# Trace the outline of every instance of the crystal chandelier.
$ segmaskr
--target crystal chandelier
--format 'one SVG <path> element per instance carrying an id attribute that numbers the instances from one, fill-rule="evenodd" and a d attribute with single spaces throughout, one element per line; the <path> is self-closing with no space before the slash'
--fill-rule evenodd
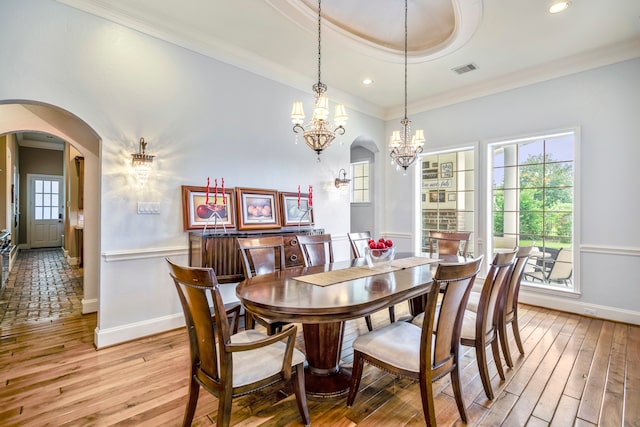
<path id="1" fill-rule="evenodd" d="M 401 121 L 401 130 L 394 130 L 391 136 L 390 147 L 390 155 L 392 159 L 392 163 L 404 169 L 405 173 L 408 167 L 412 165 L 423 150 L 423 146 L 425 141 L 423 130 L 418 129 L 414 135 L 411 135 L 411 122 L 407 117 L 407 14 L 407 0 L 405 0 L 405 39 L 404 62 L 404 117 Z"/>
<path id="2" fill-rule="evenodd" d="M 316 152 L 320 161 L 320 153 L 332 143 L 335 138 L 336 134 L 341 135 L 345 133 L 344 126 L 347 120 L 346 110 L 343 104 L 336 105 L 333 126 L 328 119 L 329 114 L 328 103 L 328 99 L 325 94 L 327 86 L 321 82 L 321 0 L 318 3 L 318 81 L 312 88 L 315 95 L 315 106 L 311 120 L 308 123 L 304 124 L 305 115 L 303 109 L 302 102 L 294 102 L 291 114 L 294 133 L 302 132 L 305 143 Z"/>

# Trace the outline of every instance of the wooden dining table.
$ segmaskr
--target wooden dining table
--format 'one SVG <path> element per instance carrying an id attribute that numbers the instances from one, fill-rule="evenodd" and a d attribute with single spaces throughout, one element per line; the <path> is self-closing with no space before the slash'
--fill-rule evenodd
<path id="1" fill-rule="evenodd" d="M 340 366 L 340 361 L 345 321 L 360 318 L 404 301 L 409 301 L 410 311 L 415 315 L 422 311 L 425 297 L 432 285 L 432 267 L 438 260 L 431 258 L 411 257 L 394 260 L 390 266 L 370 269 L 363 258 L 317 266 L 291 268 L 273 273 L 257 276 L 240 282 L 235 291 L 246 310 L 269 319 L 302 324 L 308 366 L 305 371 L 306 388 L 309 394 L 326 397 L 342 395 L 348 391 L 351 370 Z"/>

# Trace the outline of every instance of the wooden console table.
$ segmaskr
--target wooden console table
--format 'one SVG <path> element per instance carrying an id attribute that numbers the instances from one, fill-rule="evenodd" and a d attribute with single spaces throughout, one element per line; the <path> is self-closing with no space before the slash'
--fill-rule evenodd
<path id="1" fill-rule="evenodd" d="M 305 228 L 296 230 L 273 230 L 242 232 L 237 231 L 226 233 L 219 233 L 195 231 L 189 232 L 189 265 L 195 267 L 209 267 L 213 268 L 220 283 L 232 283 L 244 280 L 244 276 L 242 264 L 242 259 L 236 238 L 258 237 L 265 236 L 276 236 L 280 235 L 284 237 L 286 267 L 293 267 L 304 266 L 303 256 L 296 237 L 299 234 L 322 234 L 325 230 Z"/>

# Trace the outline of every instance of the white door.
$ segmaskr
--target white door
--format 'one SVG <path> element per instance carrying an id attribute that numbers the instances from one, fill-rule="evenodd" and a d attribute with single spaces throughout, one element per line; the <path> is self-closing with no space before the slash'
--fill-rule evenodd
<path id="1" fill-rule="evenodd" d="M 63 214 L 64 210 L 63 179 L 61 176 L 54 176 L 29 174 L 29 225 L 28 234 L 31 248 L 46 247 L 62 247 Z"/>

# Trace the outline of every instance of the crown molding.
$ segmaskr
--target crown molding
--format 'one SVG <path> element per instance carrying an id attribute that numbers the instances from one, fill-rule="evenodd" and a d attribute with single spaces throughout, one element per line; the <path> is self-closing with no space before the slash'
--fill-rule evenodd
<path id="1" fill-rule="evenodd" d="M 640 57 L 640 38 L 630 40 L 626 43 L 604 47 L 575 56 L 529 68 L 524 71 L 511 74 L 475 85 L 470 85 L 460 89 L 443 93 L 409 104 L 408 108 L 413 114 L 423 112 L 518 88 L 593 69 Z M 404 116 L 404 106 L 397 106 L 385 111 L 384 120 L 392 120 Z"/>

